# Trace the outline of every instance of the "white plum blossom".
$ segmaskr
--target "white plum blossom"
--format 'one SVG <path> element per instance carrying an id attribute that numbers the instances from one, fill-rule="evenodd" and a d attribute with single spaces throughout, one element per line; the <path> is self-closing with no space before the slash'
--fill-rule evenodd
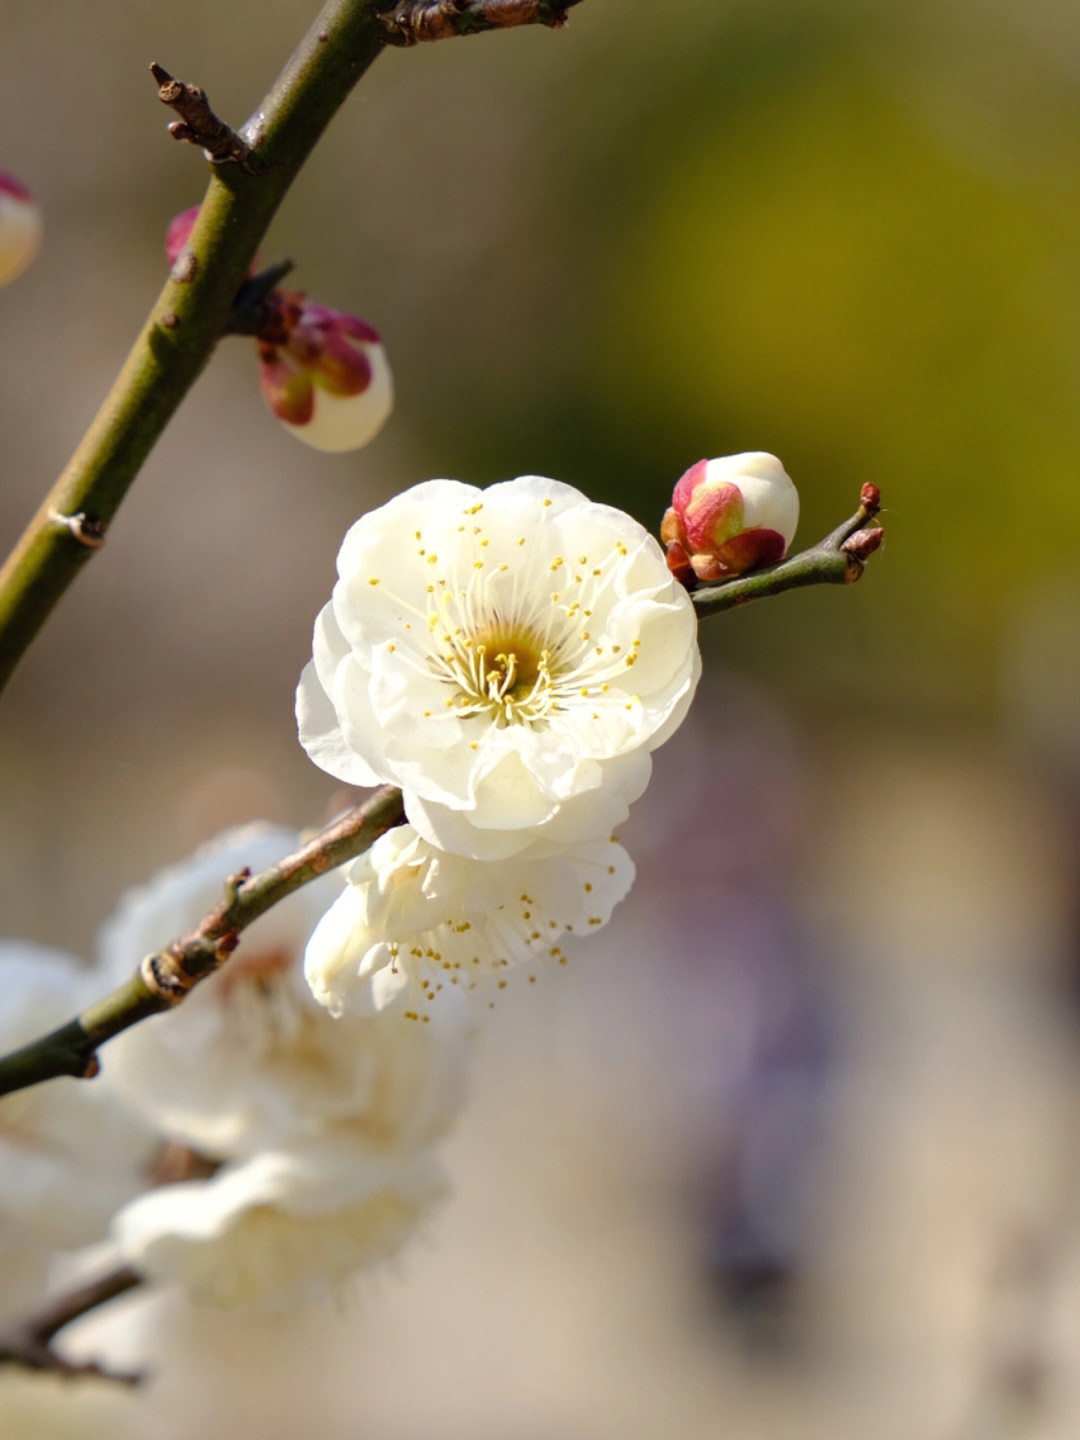
<path id="1" fill-rule="evenodd" d="M 590 842 L 555 851 L 523 854 L 501 861 L 480 862 L 437 850 L 406 824 L 388 832 L 347 870 L 349 884 L 320 922 L 307 947 L 305 970 L 315 996 L 336 1014 L 404 1006 L 403 1015 L 424 1021 L 448 1002 L 441 993 L 490 983 L 505 986 L 504 970 L 523 964 L 536 968 L 567 960 L 561 944 L 567 934 L 590 934 L 605 924 L 633 881 L 633 864 L 624 849 L 612 841 Z"/>
<path id="2" fill-rule="evenodd" d="M 131 1201 L 115 1218 L 112 1234 L 121 1257 L 152 1280 L 178 1284 L 190 1295 L 224 1304 L 257 1302 L 278 1306 L 324 1294 L 358 1269 L 396 1251 L 446 1189 L 434 1148 L 462 1107 L 473 1033 L 468 1004 L 461 995 L 425 1027 L 402 1024 L 401 1006 L 335 1020 L 312 996 L 302 971 L 303 944 L 343 880 L 333 875 L 304 887 L 253 924 L 220 971 L 197 985 L 176 1012 L 143 1021 L 115 1038 L 105 1052 L 101 1081 L 139 1107 L 166 1137 L 210 1160 L 212 1174 L 159 1187 Z M 225 878 L 243 865 L 259 869 L 298 848 L 295 832 L 253 825 L 227 834 L 128 897 L 101 937 L 102 958 L 117 980 L 131 973 L 143 956 L 189 928 L 219 899 Z"/>
<path id="3" fill-rule="evenodd" d="M 347 783 L 364 786 L 387 782 L 401 786 L 410 823 L 432 844 L 477 859 L 505 858 L 543 839 L 555 844 L 606 837 L 648 783 L 652 751 L 672 734 L 686 714 L 700 673 L 694 612 L 687 594 L 671 575 L 657 542 L 631 517 L 556 481 L 527 475 L 483 490 L 450 480 L 431 480 L 406 491 L 352 525 L 338 554 L 338 581 L 316 624 L 313 660 L 301 675 L 297 703 L 301 741 L 316 764 Z"/>
<path id="4" fill-rule="evenodd" d="M 48 1244 L 67 1247 L 89 1243 L 103 1236 L 116 1209 L 145 1186 L 160 1143 L 155 1132 L 100 1086 L 63 1077 L 0 1097 L 0 1220 L 12 1222 Z M 4 942 L 0 944 L 0 1054 L 17 1048 L 69 1020 L 100 994 L 89 982 L 87 969 L 74 956 L 28 944 Z M 5 1241 L 11 1238 L 8 1224 L 4 1225 Z"/>
<path id="5" fill-rule="evenodd" d="M 260 1153 L 241 1163 L 226 1166 L 212 1178 L 162 1187 L 136 1199 L 116 1216 L 113 1234 L 121 1257 L 151 1280 L 181 1286 L 190 1298 L 225 1306 L 248 1304 L 277 1309 L 319 1299 L 358 1272 L 396 1253 L 447 1191 L 446 1177 L 430 1146 L 384 1150 L 355 1139 L 347 1143 L 336 1137 L 304 1146 Z"/>

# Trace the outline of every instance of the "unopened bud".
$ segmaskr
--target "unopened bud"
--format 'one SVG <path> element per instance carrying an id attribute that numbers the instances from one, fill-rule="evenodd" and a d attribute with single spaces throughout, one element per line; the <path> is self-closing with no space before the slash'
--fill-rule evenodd
<path id="1" fill-rule="evenodd" d="M 323 451 L 338 452 L 359 448 L 373 439 L 390 413 L 393 401 L 392 378 L 378 332 L 364 321 L 310 302 L 302 295 L 276 292 L 278 303 L 275 323 L 259 341 L 260 381 L 266 403 L 296 437 Z"/>
<path id="2" fill-rule="evenodd" d="M 27 269 L 37 254 L 43 238 L 43 224 L 40 210 L 31 193 L 12 176 L 0 171 L 0 286 L 10 283 Z"/>
<path id="3" fill-rule="evenodd" d="M 661 527 L 661 538 L 668 547 L 669 562 L 680 550 L 686 555 L 697 579 L 711 583 L 779 562 L 786 554 L 797 527 L 799 504 L 797 491 L 777 458 L 764 452 L 750 452 L 698 462 L 679 479 Z"/>
<path id="4" fill-rule="evenodd" d="M 879 487 L 872 483 L 867 483 L 862 486 L 860 493 L 860 501 L 862 506 L 873 514 L 877 513 L 881 506 L 881 496 Z"/>

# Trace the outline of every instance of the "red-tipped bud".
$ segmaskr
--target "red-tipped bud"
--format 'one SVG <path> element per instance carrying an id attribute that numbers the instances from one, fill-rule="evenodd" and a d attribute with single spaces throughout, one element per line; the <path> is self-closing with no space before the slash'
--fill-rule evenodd
<path id="1" fill-rule="evenodd" d="M 661 538 L 668 545 L 669 568 L 673 554 L 681 565 L 679 550 L 687 558 L 698 581 L 714 582 L 781 561 L 796 531 L 799 508 L 798 493 L 777 458 L 762 452 L 746 453 L 697 462 L 679 479 L 661 528 Z"/>
<path id="2" fill-rule="evenodd" d="M 267 404 L 298 438 L 323 451 L 340 452 L 362 447 L 374 438 L 391 411 L 393 399 L 391 375 L 378 332 L 365 322 L 306 300 L 303 295 L 280 293 L 273 331 L 259 341 L 260 381 Z"/>
<path id="3" fill-rule="evenodd" d="M 862 486 L 860 494 L 860 501 L 863 507 L 876 514 L 881 508 L 881 494 L 878 486 L 868 482 Z"/>
<path id="4" fill-rule="evenodd" d="M 0 286 L 10 283 L 27 269 L 40 249 L 43 236 L 43 224 L 40 210 L 30 191 L 12 176 L 0 171 Z"/>

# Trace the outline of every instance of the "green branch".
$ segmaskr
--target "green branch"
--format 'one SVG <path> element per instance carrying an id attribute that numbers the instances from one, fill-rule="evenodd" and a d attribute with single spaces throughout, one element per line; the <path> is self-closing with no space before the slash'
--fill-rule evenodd
<path id="1" fill-rule="evenodd" d="M 169 127 L 176 138 L 200 144 L 213 163 L 210 181 L 195 227 L 99 413 L 69 463 L 0 571 L 0 689 L 83 564 L 102 546 L 110 523 L 161 433 L 206 364 L 219 338 L 228 331 L 233 303 L 272 218 L 307 157 L 356 82 L 387 45 L 426 35 L 447 1 L 401 3 L 389 17 L 373 0 L 329 0 L 254 114 L 237 133 L 216 119 L 200 89 L 175 81 L 161 67 L 153 66 L 161 99 L 182 117 Z M 560 24 L 565 7 L 544 0 L 452 0 L 457 22 L 442 34 L 531 23 Z"/>
<path id="2" fill-rule="evenodd" d="M 188 242 L 190 257 L 173 269 L 96 419 L 0 573 L 0 683 L 2 687 L 60 596 L 100 545 L 109 524 L 156 441 L 206 363 L 229 318 L 231 305 L 273 216 L 308 154 L 351 88 L 384 47 L 382 28 L 369 0 L 330 0 L 243 132 L 256 165 L 215 164 L 197 223 Z"/>
<path id="3" fill-rule="evenodd" d="M 147 1016 L 173 1008 L 201 980 L 218 969 L 238 945 L 240 933 L 271 907 L 306 884 L 367 850 L 382 833 L 405 821 L 400 791 L 384 786 L 360 807 L 351 810 L 296 852 L 253 877 L 246 870 L 228 881 L 225 899 L 189 933 L 143 961 L 137 972 L 122 986 L 66 1024 L 26 1046 L 0 1059 L 0 1096 L 61 1075 L 88 1079 L 98 1072 L 97 1047 Z"/>
<path id="4" fill-rule="evenodd" d="M 767 569 L 748 573 L 728 581 L 695 589 L 691 598 L 698 616 L 702 618 L 788 590 L 819 584 L 852 584 L 861 577 L 867 561 L 881 543 L 883 532 L 874 520 L 880 509 L 880 493 L 875 485 L 863 486 L 859 510 L 818 544 Z"/>

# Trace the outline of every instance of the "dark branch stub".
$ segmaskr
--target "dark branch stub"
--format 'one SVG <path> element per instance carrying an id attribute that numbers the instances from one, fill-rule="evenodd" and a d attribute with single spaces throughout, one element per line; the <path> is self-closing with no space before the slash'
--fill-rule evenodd
<path id="1" fill-rule="evenodd" d="M 203 90 L 175 79 L 160 65 L 152 63 L 150 70 L 159 87 L 159 99 L 181 117 L 169 124 L 169 130 L 175 139 L 199 145 L 210 163 L 217 165 L 235 163 L 250 171 L 251 149 L 232 129 L 215 115 Z"/>
<path id="2" fill-rule="evenodd" d="M 241 286 L 234 301 L 224 334 L 262 337 L 267 327 L 273 323 L 278 307 L 277 285 L 295 268 L 292 260 L 282 260 L 246 280 Z"/>
<path id="3" fill-rule="evenodd" d="M 52 1343 L 57 1334 L 73 1321 L 142 1284 L 142 1276 L 131 1268 L 123 1265 L 51 1302 L 43 1311 L 0 1339 L 0 1369 L 6 1363 L 20 1365 L 24 1368 L 67 1376 L 94 1376 L 128 1385 L 137 1385 L 142 1377 L 135 1373 L 113 1371 L 95 1362 L 69 1362 L 54 1349 Z"/>
<path id="4" fill-rule="evenodd" d="M 579 0 L 502 0 L 399 0 L 393 8 L 380 16 L 388 43 L 407 46 L 418 43 L 488 30 L 535 24 L 556 28 L 566 23 L 568 9 Z"/>
<path id="5" fill-rule="evenodd" d="M 50 518 L 55 524 L 68 532 L 83 547 L 92 550 L 101 548 L 105 541 L 106 528 L 103 522 L 89 517 L 81 512 L 74 515 L 64 515 L 55 510 L 50 510 Z"/>

